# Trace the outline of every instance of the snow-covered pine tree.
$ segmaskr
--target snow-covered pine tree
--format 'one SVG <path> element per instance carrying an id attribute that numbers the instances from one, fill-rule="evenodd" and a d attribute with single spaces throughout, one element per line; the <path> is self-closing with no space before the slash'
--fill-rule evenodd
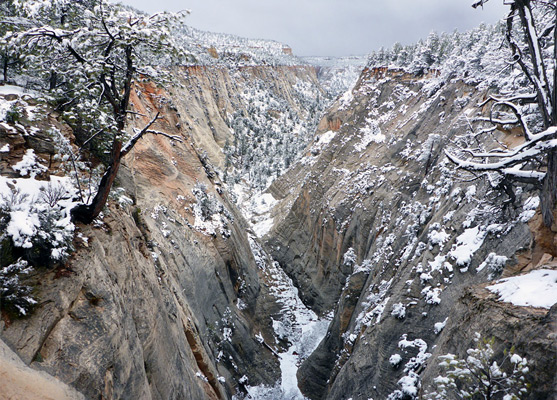
<path id="1" fill-rule="evenodd" d="M 446 354 L 439 357 L 441 361 L 439 365 L 444 369 L 443 373 L 434 379 L 435 390 L 426 393 L 424 397 L 429 400 L 459 400 L 463 399 L 480 400 L 519 400 L 527 393 L 528 387 L 525 377 L 529 370 L 527 360 L 515 353 L 514 348 L 504 354 L 504 358 L 498 362 L 495 360 L 494 339 L 482 339 L 480 335 L 476 333 L 476 347 L 468 349 L 466 357 L 462 359 L 453 354 Z"/>
<path id="2" fill-rule="evenodd" d="M 31 295 L 32 288 L 21 283 L 22 276 L 30 273 L 34 269 L 24 260 L 20 259 L 2 268 L 0 266 L 0 310 L 5 310 L 19 316 L 25 316 L 37 302 Z"/>
<path id="3" fill-rule="evenodd" d="M 107 155 L 105 172 L 91 204 L 81 204 L 72 211 L 74 219 L 88 224 L 96 218 L 104 206 L 122 159 L 145 133 L 163 134 L 150 129 L 159 116 L 151 117 L 148 123 L 130 138 L 125 131 L 130 108 L 130 95 L 136 78 L 140 76 L 158 79 L 161 75 L 153 65 L 166 66 L 184 56 L 170 34 L 170 29 L 182 23 L 184 14 L 159 13 L 151 16 L 139 13 L 130 8 L 100 0 L 44 0 L 40 1 L 20 0 L 10 0 L 10 5 L 13 9 L 18 29 L 8 32 L 0 44 L 3 52 L 10 48 L 19 48 L 21 64 L 25 75 L 36 77 L 35 87 L 43 92 L 49 91 L 46 100 L 55 106 L 67 123 L 85 136 L 83 144 L 94 145 L 103 153 Z"/>
<path id="4" fill-rule="evenodd" d="M 22 29 L 25 25 L 25 21 L 16 17 L 16 10 L 12 1 L 0 1 L 0 65 L 3 83 L 8 83 L 19 64 L 19 52 L 17 47 L 7 45 L 2 43 L 2 38 L 14 31 Z"/>

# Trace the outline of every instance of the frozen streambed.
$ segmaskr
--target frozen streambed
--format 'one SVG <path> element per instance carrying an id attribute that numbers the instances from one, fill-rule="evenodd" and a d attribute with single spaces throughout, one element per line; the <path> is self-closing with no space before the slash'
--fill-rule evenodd
<path id="1" fill-rule="evenodd" d="M 281 376 L 281 381 L 280 390 L 275 399 L 305 399 L 298 388 L 296 374 L 299 366 L 315 349 L 326 333 L 332 316 L 327 318 L 321 318 L 320 320 L 314 312 L 306 308 L 299 298 L 297 290 L 292 284 L 292 282 L 281 269 L 280 271 L 286 280 L 285 285 L 281 288 L 286 288 L 285 294 L 290 297 L 285 298 L 287 306 L 282 310 L 285 314 L 282 320 L 273 322 L 273 326 L 278 336 L 287 339 L 291 345 L 287 352 L 280 354 Z"/>
<path id="2" fill-rule="evenodd" d="M 261 386 L 247 386 L 248 394 L 247 399 L 262 400 L 301 400 L 306 399 L 299 390 L 296 374 L 301 363 L 313 352 L 325 335 L 332 318 L 332 314 L 324 318 L 320 318 L 311 310 L 307 308 L 299 298 L 297 289 L 278 263 L 274 262 L 263 250 L 255 237 L 250 237 L 250 244 L 258 265 L 264 269 L 268 285 L 272 294 L 281 306 L 281 310 L 273 319 L 273 326 L 276 336 L 290 344 L 286 352 L 279 353 L 281 373 L 281 380 L 274 387 Z M 237 197 L 240 208 L 246 219 L 250 224 L 256 236 L 260 238 L 267 234 L 272 227 L 274 222 L 270 212 L 278 202 L 270 193 L 253 193 L 246 186 L 236 184 L 233 191 Z"/>
<path id="3" fill-rule="evenodd" d="M 258 386 L 248 386 L 248 398 L 256 400 L 301 400 L 306 399 L 298 389 L 296 373 L 300 365 L 315 349 L 326 333 L 332 318 L 332 314 L 324 318 L 320 318 L 303 304 L 298 295 L 298 289 L 293 285 L 292 281 L 280 267 L 278 263 L 265 260 L 266 270 L 269 280 L 270 290 L 282 307 L 278 318 L 273 320 L 273 327 L 277 337 L 287 340 L 290 345 L 287 351 L 279 354 L 280 358 L 281 379 L 274 387 Z M 255 240 L 251 237 L 250 242 L 255 256 L 263 262 L 264 253 Z"/>

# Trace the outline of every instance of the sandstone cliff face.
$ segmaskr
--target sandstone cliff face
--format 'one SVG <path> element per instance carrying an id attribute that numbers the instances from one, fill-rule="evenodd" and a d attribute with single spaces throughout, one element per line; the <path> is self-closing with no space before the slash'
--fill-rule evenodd
<path id="1" fill-rule="evenodd" d="M 60 381 L 53 378 L 46 373 L 29 368 L 13 351 L 0 340 L 0 376 L 3 378 L 0 381 L 0 392 L 3 398 L 8 399 L 51 400 L 81 400 L 85 398 L 78 392 Z"/>
<path id="2" fill-rule="evenodd" d="M 486 93 L 458 82 L 442 83 L 434 79 L 415 79 L 401 72 L 365 70 L 351 95 L 345 95 L 326 118 L 313 144 L 304 158 L 271 186 L 270 191 L 281 202 L 273 211 L 277 223 L 266 237 L 267 247 L 300 288 L 302 299 L 321 314 L 334 309 L 334 318 L 325 339 L 297 373 L 303 394 L 312 399 L 332 399 L 405 398 L 411 394 L 401 383 L 410 381 L 416 392 L 420 390 L 419 375 L 423 378 L 422 393 L 429 388 L 439 369 L 437 356 L 449 352 L 464 356 L 468 348 L 474 347 L 473 337 L 476 331 L 486 338 L 495 337 L 499 354 L 513 345 L 533 363 L 528 377 L 534 387 L 528 398 L 551 398 L 556 394 L 550 370 L 555 368 L 555 310 L 518 307 L 495 301 L 496 296 L 482 288 L 503 270 L 514 273 L 552 264 L 552 242 L 553 232 L 533 236 L 526 222 L 533 214 L 523 202 L 535 195 L 526 188 L 517 190 L 513 201 L 492 181 L 470 177 L 451 166 L 442 152 L 468 132 L 467 119 L 481 111 L 474 108 Z M 400 364 L 394 365 L 389 360 L 395 353 L 401 356 Z M 501 141 L 517 139 L 507 134 L 499 133 Z M 496 256 L 505 261 L 497 265 L 490 261 Z"/>
<path id="3" fill-rule="evenodd" d="M 190 193 L 197 178 L 212 187 L 195 152 L 184 148 L 171 149 L 167 142 L 146 139 L 135 151 L 135 160 L 129 160 L 131 168 L 123 172 L 122 181 L 132 178 L 136 205 L 111 209 L 98 227 L 82 227 L 81 233 L 86 238 L 66 270 L 49 272 L 41 276 L 38 297 L 42 303 L 30 318 L 11 322 L 3 328 L 2 337 L 15 349 L 25 362 L 49 372 L 76 388 L 87 398 L 226 398 L 230 396 L 235 382 L 244 374 L 270 383 L 277 379 L 277 365 L 274 357 L 253 338 L 257 324 L 253 321 L 260 289 L 255 264 L 242 228 L 230 225 L 230 238 L 212 237 L 193 228 L 194 219 L 190 223 L 175 210 L 184 210 L 187 201 L 195 202 Z M 192 171 L 191 175 L 177 174 L 168 153 L 169 149 L 179 156 L 185 171 Z M 245 308 L 239 311 L 240 280 L 246 286 L 242 288 Z M 179 204 L 174 200 L 181 194 L 189 197 Z M 217 368 L 217 357 L 222 350 L 222 366 Z M 145 169 L 143 174 L 134 168 Z"/>
<path id="4" fill-rule="evenodd" d="M 149 115 L 159 110 L 164 117 L 155 127 L 168 134 L 183 137 L 183 144 L 161 136 L 145 137 L 138 143 L 121 168 L 114 196 L 102 220 L 92 226 L 81 226 L 75 243 L 76 251 L 66 265 L 53 270 L 38 270 L 32 278 L 39 303 L 31 316 L 23 319 L 12 319 L 6 316 L 0 326 L 0 337 L 32 368 L 42 370 L 79 391 L 87 399 L 224 399 L 243 392 L 246 385 L 272 385 L 280 379 L 279 363 L 276 352 L 281 348 L 275 340 L 271 316 L 277 317 L 283 307 L 268 287 L 270 276 L 257 265 L 248 236 L 250 229 L 227 194 L 211 164 L 222 167 L 224 159 L 221 148 L 231 134 L 226 115 L 243 106 L 239 94 L 251 81 L 264 81 L 294 107 L 299 101 L 291 87 L 300 81 L 318 87 L 313 68 L 260 68 L 239 71 L 190 68 L 179 73 L 176 87 L 168 92 L 148 84 L 138 87 L 132 99 L 135 111 Z M 46 160 L 57 151 L 51 137 L 45 134 L 28 135 L 25 130 L 4 127 L 12 152 L 2 158 L 2 173 L 14 174 L 11 165 L 20 160 L 27 148 L 33 148 L 38 156 Z M 71 131 L 51 119 L 53 123 L 71 139 Z M 147 121 L 138 116 L 132 124 L 141 127 Z M 29 127 L 38 121 L 21 121 Z M 209 154 L 209 163 L 204 157 L 204 152 Z"/>
<path id="5" fill-rule="evenodd" d="M 291 112 L 301 119 L 308 119 L 312 117 L 304 107 L 302 94 L 297 87 L 301 82 L 319 92 L 320 85 L 317 78 L 316 68 L 311 66 L 245 67 L 230 68 L 194 66 L 181 68 L 177 73 L 177 86 L 170 93 L 170 98 L 179 115 L 184 131 L 190 133 L 196 145 L 209 156 L 211 163 L 220 170 L 224 170 L 225 163 L 223 148 L 228 140 L 231 144 L 233 139 L 230 121 L 233 114 L 238 112 L 248 116 L 250 112 L 249 103 L 243 95 L 249 91 L 256 89 L 268 92 L 268 98 L 286 105 Z"/>

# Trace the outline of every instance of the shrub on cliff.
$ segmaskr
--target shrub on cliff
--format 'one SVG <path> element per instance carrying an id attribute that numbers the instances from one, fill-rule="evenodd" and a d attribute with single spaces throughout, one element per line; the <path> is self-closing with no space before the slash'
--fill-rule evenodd
<path id="1" fill-rule="evenodd" d="M 37 301 L 31 295 L 32 288 L 26 285 L 21 282 L 22 276 L 30 273 L 33 268 L 29 266 L 27 261 L 20 259 L 18 261 L 0 268 L 0 311 L 6 311 L 21 316 L 27 315 Z M 4 250 L 2 244 L 0 244 L 2 250 Z"/>
<path id="2" fill-rule="evenodd" d="M 434 379 L 436 391 L 428 393 L 425 397 L 429 400 L 470 399 L 479 400 L 488 399 L 519 400 L 527 393 L 528 385 L 524 376 L 528 371 L 527 360 L 516 354 L 512 348 L 499 363 L 495 360 L 494 339 L 483 339 L 476 333 L 476 347 L 467 350 L 467 357 L 462 359 L 453 354 L 447 354 L 439 357 L 441 361 L 440 365 L 445 372 Z"/>
<path id="3" fill-rule="evenodd" d="M 51 267 L 57 263 L 63 263 L 73 249 L 72 245 L 74 226 L 70 221 L 70 209 L 76 204 L 71 200 L 73 188 L 68 178 L 52 178 L 51 182 L 40 181 L 32 178 L 7 179 L 0 176 L 0 310 L 6 310 L 17 315 L 26 315 L 35 303 L 31 293 L 31 288 L 22 283 L 22 278 L 35 268 L 42 267 Z M 33 169 L 32 163 L 21 169 L 26 173 Z"/>

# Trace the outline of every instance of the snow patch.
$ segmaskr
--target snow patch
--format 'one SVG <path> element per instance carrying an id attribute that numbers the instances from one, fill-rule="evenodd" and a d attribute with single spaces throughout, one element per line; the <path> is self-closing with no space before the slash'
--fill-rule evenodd
<path id="1" fill-rule="evenodd" d="M 27 176 L 28 174 L 31 178 L 35 178 L 39 174 L 46 171 L 48 168 L 40 164 L 38 159 L 34 153 L 34 149 L 28 149 L 21 161 L 14 165 L 12 169 L 17 172 L 22 176 Z"/>
<path id="2" fill-rule="evenodd" d="M 274 222 L 274 218 L 271 217 L 271 211 L 278 202 L 271 193 L 252 193 L 247 186 L 236 184 L 234 187 L 234 192 L 238 198 L 238 203 L 245 218 L 250 224 L 257 237 L 261 238 L 269 232 L 273 226 Z"/>
<path id="3" fill-rule="evenodd" d="M 434 332 L 435 334 L 439 334 L 444 328 L 445 327 L 448 320 L 448 316 L 444 321 L 440 322 L 434 324 Z"/>
<path id="4" fill-rule="evenodd" d="M 192 210 L 195 217 L 194 228 L 205 235 L 216 237 L 218 232 L 224 238 L 228 238 L 231 234 L 228 223 L 233 221 L 232 215 L 217 198 L 216 196 L 208 192 L 206 185 L 198 183 L 192 190 L 197 202 L 191 205 Z"/>
<path id="5" fill-rule="evenodd" d="M 499 280 L 496 284 L 487 287 L 488 290 L 499 295 L 499 301 L 506 302 L 518 306 L 529 306 L 550 309 L 557 301 L 557 270 L 540 269 L 532 271 L 527 274 Z"/>
<path id="6" fill-rule="evenodd" d="M 428 239 L 431 246 L 439 245 L 439 247 L 441 247 L 447 242 L 450 237 L 450 234 L 446 233 L 446 232 L 443 228 L 439 227 L 435 228 L 437 229 L 432 229 L 428 234 Z"/>
<path id="7" fill-rule="evenodd" d="M 356 325 L 353 332 L 359 332 L 363 326 L 366 327 L 375 324 L 380 323 L 384 311 L 390 297 L 386 296 L 393 280 L 393 279 L 388 281 L 384 280 L 378 285 L 374 285 L 375 287 L 368 289 L 370 292 L 362 303 L 362 310 L 356 319 Z"/>
<path id="8" fill-rule="evenodd" d="M 534 196 L 529 198 L 525 201 L 523 208 L 523 212 L 519 215 L 519 220 L 526 223 L 527 222 L 535 215 L 536 210 L 539 206 L 540 202 L 540 200 L 538 196 Z"/>
<path id="9" fill-rule="evenodd" d="M 333 139 L 336 135 L 336 132 L 329 130 L 321 135 L 317 140 L 310 150 L 311 154 L 317 154 L 321 151 L 320 150 L 327 146 Z"/>
<path id="10" fill-rule="evenodd" d="M 437 305 L 440 304 L 441 300 L 439 296 L 440 296 L 441 290 L 440 288 L 433 288 L 430 286 L 426 286 L 421 292 L 424 296 L 424 298 L 427 304 Z"/>
<path id="11" fill-rule="evenodd" d="M 22 87 L 10 85 L 0 85 L 0 95 L 8 95 L 12 94 L 17 95 L 21 97 L 25 94 L 25 89 Z"/>
<path id="12" fill-rule="evenodd" d="M 351 247 L 344 253 L 343 257 L 343 261 L 344 265 L 351 266 L 355 265 L 356 263 L 357 257 L 353 248 Z"/>
<path id="13" fill-rule="evenodd" d="M 350 89 L 345 92 L 339 99 L 339 110 L 342 110 L 348 108 L 352 101 L 353 101 L 354 97 L 352 89 Z"/>
<path id="14" fill-rule="evenodd" d="M 363 261 L 361 265 L 357 265 L 354 267 L 353 274 L 361 273 L 368 274 L 372 271 L 373 267 L 371 260 L 367 259 Z"/>
<path id="15" fill-rule="evenodd" d="M 487 231 L 482 229 L 483 228 L 479 226 L 467 229 L 456 239 L 456 243 L 448 254 L 456 261 L 456 265 L 464 267 L 470 263 L 473 255 L 482 245 L 487 235 Z"/>
<path id="16" fill-rule="evenodd" d="M 508 260 L 507 256 L 499 256 L 495 253 L 490 253 L 482 264 L 481 263 L 475 271 L 480 272 L 487 266 L 490 273 L 490 277 L 496 274 L 501 272 L 505 265 Z"/>
<path id="17" fill-rule="evenodd" d="M 372 142 L 379 143 L 383 143 L 386 138 L 384 134 L 382 134 L 378 124 L 376 121 L 366 117 L 366 125 L 360 131 L 362 136 L 360 142 L 354 145 L 355 151 L 361 152 L 367 148 Z"/>
<path id="18" fill-rule="evenodd" d="M 391 315 L 392 315 L 398 319 L 404 319 L 406 315 L 406 307 L 401 303 L 397 303 L 393 305 Z"/>
<path id="19" fill-rule="evenodd" d="M 402 360 L 402 357 L 399 355 L 401 354 L 393 354 L 389 359 L 390 364 L 394 367 L 398 366 Z"/>
<path id="20" fill-rule="evenodd" d="M 398 348 L 405 350 L 409 348 L 418 348 L 418 354 L 410 359 L 405 365 L 404 371 L 406 374 L 397 382 L 400 387 L 400 390 L 396 390 L 387 397 L 388 400 L 395 400 L 407 397 L 411 398 L 415 398 L 420 387 L 420 378 L 417 372 L 427 361 L 431 357 L 431 353 L 427 353 L 427 343 L 423 340 L 418 338 L 411 341 L 407 339 L 407 334 L 403 334 L 398 344 Z"/>
<path id="21" fill-rule="evenodd" d="M 267 234 L 271 229 L 272 228 L 274 223 L 274 219 L 272 218 L 268 218 L 256 223 L 252 225 L 255 235 L 260 238 Z"/>

